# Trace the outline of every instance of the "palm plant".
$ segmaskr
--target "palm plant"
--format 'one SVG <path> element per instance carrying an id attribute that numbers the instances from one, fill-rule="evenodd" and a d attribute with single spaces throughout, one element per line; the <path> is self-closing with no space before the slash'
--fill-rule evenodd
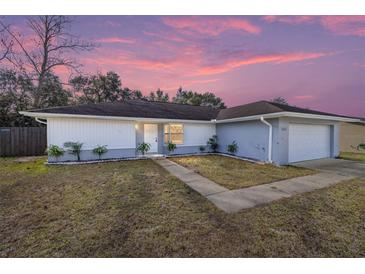
<path id="1" fill-rule="evenodd" d="M 145 143 L 143 142 L 142 144 L 141 142 L 137 148 L 137 150 L 141 152 L 143 156 L 144 154 L 145 156 L 145 152 L 146 153 L 150 150 L 151 146 L 149 143 Z"/>
<path id="2" fill-rule="evenodd" d="M 214 135 L 210 138 L 209 139 L 207 143 L 210 147 L 213 152 L 216 152 L 218 147 L 218 139 L 217 135 Z"/>
<path id="3" fill-rule="evenodd" d="M 48 156 L 56 158 L 56 160 L 64 154 L 64 150 L 58 146 L 56 145 L 51 145 L 47 148 L 46 153 L 47 151 Z"/>
<path id="4" fill-rule="evenodd" d="M 67 150 L 70 154 L 78 156 L 77 157 L 77 161 L 80 161 L 81 148 L 82 148 L 83 143 L 77 142 L 66 142 L 65 144 L 64 142 L 64 147 L 68 149 Z"/>
<path id="5" fill-rule="evenodd" d="M 93 153 L 98 155 L 99 160 L 101 160 L 101 156 L 107 152 L 108 150 L 106 145 L 101 146 L 99 145 L 93 149 Z"/>
<path id="6" fill-rule="evenodd" d="M 238 149 L 238 145 L 237 145 L 236 141 L 233 141 L 232 143 L 227 146 L 227 151 L 232 154 L 235 154 L 236 153 Z"/>
<path id="7" fill-rule="evenodd" d="M 167 145 L 167 149 L 170 155 L 174 150 L 175 150 L 177 146 L 175 145 L 177 144 L 175 144 L 170 141 L 169 141 Z"/>

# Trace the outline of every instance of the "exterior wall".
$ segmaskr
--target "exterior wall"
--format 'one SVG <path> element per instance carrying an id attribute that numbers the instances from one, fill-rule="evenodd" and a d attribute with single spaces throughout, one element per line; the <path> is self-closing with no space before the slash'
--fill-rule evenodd
<path id="1" fill-rule="evenodd" d="M 239 147 L 236 155 L 242 157 L 264 161 L 268 161 L 268 146 L 269 130 L 268 126 L 257 120 L 258 121 L 252 121 L 218 124 L 217 125 L 217 131 L 219 147 L 218 152 L 227 153 L 227 145 L 231 143 L 235 140 Z M 282 165 L 288 164 L 289 154 L 289 123 L 317 124 L 330 125 L 331 133 L 331 157 L 337 157 L 339 154 L 339 123 L 332 121 L 285 117 L 278 119 L 266 119 L 271 124 L 273 129 L 272 144 L 272 160 L 275 164 Z"/>
<path id="2" fill-rule="evenodd" d="M 108 152 L 102 156 L 104 159 L 111 158 L 135 157 L 136 141 L 136 132 L 134 122 L 96 119 L 59 118 L 49 118 L 47 121 L 47 135 L 48 145 L 54 144 L 63 147 L 63 143 L 70 141 L 83 143 L 81 156 L 81 160 L 89 160 L 98 159 L 97 155 L 92 154 L 92 150 L 98 145 L 107 145 Z M 66 152 L 58 161 L 68 161 L 73 160 L 76 158 Z M 55 161 L 55 159 L 50 158 L 49 161 Z"/>
<path id="3" fill-rule="evenodd" d="M 170 154 L 172 155 L 200 153 L 199 146 L 207 146 L 207 142 L 210 137 L 216 134 L 215 124 L 211 123 L 182 123 L 184 127 L 184 143 L 178 145 L 175 151 Z M 158 125 L 158 154 L 169 154 L 167 147 L 164 143 L 164 124 L 160 123 Z M 136 125 L 136 146 L 144 141 L 144 125 L 152 122 L 144 123 L 139 121 Z M 142 153 L 136 152 L 138 156 Z"/>
<path id="4" fill-rule="evenodd" d="M 212 123 L 183 123 L 184 129 L 184 144 L 176 144 L 177 148 L 173 152 L 169 153 L 165 144 L 163 144 L 163 139 L 162 137 L 163 150 L 163 154 L 177 155 L 182 154 L 191 154 L 200 153 L 200 146 L 206 147 L 207 152 L 207 142 L 209 138 L 216 134 L 216 125 Z M 162 136 L 163 134 L 163 125 L 162 127 Z"/>
<path id="5" fill-rule="evenodd" d="M 277 137 L 273 137 L 273 162 L 280 165 L 285 165 L 289 163 L 289 124 L 292 123 L 310 124 L 325 125 L 329 125 L 331 132 L 330 136 L 331 150 L 331 157 L 337 157 L 339 154 L 339 123 L 337 122 L 326 120 L 312 119 L 298 118 L 284 117 L 279 119 L 278 126 L 276 130 L 276 134 L 273 134 Z"/>
<path id="6" fill-rule="evenodd" d="M 236 141 L 238 145 L 238 150 L 236 154 L 237 156 L 242 157 L 249 158 L 262 161 L 268 161 L 268 149 L 269 127 L 260 121 L 257 120 L 253 121 L 239 122 L 219 124 L 216 125 L 217 129 L 218 142 L 219 144 L 218 151 L 222 153 L 227 153 L 227 146 L 234 141 Z M 269 119 L 268 122 L 274 124 L 272 123 L 277 123 L 277 119 Z"/>
<path id="7" fill-rule="evenodd" d="M 341 123 L 339 128 L 340 136 L 340 151 L 347 152 L 365 153 L 365 150 L 357 150 L 355 147 L 361 143 L 365 143 L 365 123 Z"/>
<path id="8" fill-rule="evenodd" d="M 144 141 L 144 123 L 140 122 L 94 119 L 64 118 L 48 118 L 47 125 L 48 145 L 54 144 L 63 147 L 64 142 L 73 141 L 83 142 L 81 160 L 93 160 L 99 158 L 91 152 L 98 145 L 107 145 L 108 151 L 102 158 L 104 159 L 113 158 L 129 158 L 137 156 L 136 146 Z M 184 143 L 177 146 L 176 150 L 170 155 L 199 153 L 201 145 L 205 147 L 208 152 L 207 143 L 208 139 L 215 134 L 218 136 L 219 152 L 226 153 L 228 144 L 236 140 L 238 147 L 237 156 L 264 161 L 268 161 L 268 149 L 269 127 L 260 121 L 256 120 L 252 121 L 217 124 L 209 123 L 183 123 L 184 127 Z M 339 155 L 339 124 L 333 121 L 295 118 L 284 117 L 279 119 L 266 119 L 273 126 L 272 155 L 273 162 L 280 165 L 288 164 L 289 150 L 288 152 L 289 136 L 289 123 L 327 124 L 331 126 L 331 157 L 335 157 Z M 163 139 L 163 132 L 164 124 L 158 123 L 158 154 L 169 154 Z M 75 160 L 75 156 L 65 153 L 66 154 L 56 161 L 70 161 Z M 57 160 L 49 158 L 50 162 Z"/>
<path id="9" fill-rule="evenodd" d="M 200 151 L 200 147 L 203 146 L 205 147 L 205 150 L 203 152 L 208 152 L 209 149 L 207 145 L 205 144 L 206 145 L 197 146 L 177 146 L 177 147 L 174 151 L 170 153 L 167 149 L 167 146 L 164 146 L 163 150 L 163 154 L 168 155 L 179 155 L 188 154 L 192 154 L 203 153 Z"/>

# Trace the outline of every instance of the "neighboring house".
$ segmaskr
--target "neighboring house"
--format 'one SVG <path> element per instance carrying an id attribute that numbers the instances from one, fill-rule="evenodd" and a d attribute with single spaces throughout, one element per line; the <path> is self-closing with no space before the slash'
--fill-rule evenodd
<path id="1" fill-rule="evenodd" d="M 339 156 L 339 122 L 356 122 L 358 119 L 265 101 L 261 101 L 245 105 L 219 110 L 204 106 L 195 106 L 180 104 L 132 100 L 127 102 L 93 104 L 52 108 L 22 112 L 21 114 L 39 119 L 46 119 L 48 139 L 48 145 L 54 144 L 62 147 L 65 142 L 72 141 L 78 141 L 83 143 L 81 158 L 85 160 L 98 159 L 91 151 L 97 145 L 107 145 L 108 151 L 104 158 L 129 158 L 138 156 L 136 148 L 142 142 L 151 143 L 150 154 L 167 154 L 167 144 L 169 140 L 178 146 L 172 154 L 184 154 L 199 153 L 199 146 L 207 146 L 207 141 L 213 134 L 218 136 L 219 152 L 226 153 L 227 145 L 236 140 L 238 146 L 237 156 L 275 163 L 281 165 L 299 161 Z M 73 160 L 74 156 L 66 154 L 57 160 L 64 161 Z"/>
<path id="2" fill-rule="evenodd" d="M 350 152 L 365 153 L 365 150 L 358 150 L 357 147 L 360 143 L 365 143 L 365 120 L 361 120 L 360 122 L 354 123 L 342 122 L 340 125 L 340 151 L 346 152 Z"/>

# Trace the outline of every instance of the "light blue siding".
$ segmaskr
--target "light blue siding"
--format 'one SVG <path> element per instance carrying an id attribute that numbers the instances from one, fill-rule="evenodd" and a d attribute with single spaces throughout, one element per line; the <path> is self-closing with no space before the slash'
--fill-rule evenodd
<path id="1" fill-rule="evenodd" d="M 219 143 L 218 152 L 227 153 L 227 146 L 235 140 L 238 145 L 238 150 L 236 155 L 240 157 L 249 158 L 261 161 L 268 161 L 269 127 L 259 120 L 251 121 L 228 123 L 218 123 L 214 132 L 217 134 Z M 266 119 L 272 126 L 273 131 L 272 142 L 272 159 L 275 164 L 282 165 L 288 164 L 289 160 L 289 126 L 291 123 L 314 124 L 330 125 L 330 142 L 331 148 L 330 153 L 331 157 L 337 157 L 339 154 L 339 122 L 324 120 L 282 117 L 284 118 Z M 190 142 L 183 145 L 177 145 L 176 149 L 171 155 L 200 153 L 199 144 L 206 146 L 205 138 L 212 132 L 205 134 L 203 140 L 196 141 L 197 131 L 192 126 L 188 134 L 190 135 L 183 137 Z M 139 155 L 134 148 L 126 148 L 122 149 L 111 149 L 102 157 L 103 159 L 122 158 L 132 158 Z M 163 140 L 163 123 L 158 123 L 158 154 L 169 154 Z M 137 146 L 144 141 L 144 123 L 137 123 L 135 139 Z M 81 160 L 97 160 L 98 156 L 92 153 L 92 150 L 83 150 L 81 154 Z M 76 157 L 65 152 L 65 155 L 57 159 L 57 161 L 75 161 Z M 49 162 L 56 162 L 55 158 L 49 157 Z M 209 152 L 207 148 L 204 152 Z"/>
<path id="2" fill-rule="evenodd" d="M 108 150 L 105 154 L 102 155 L 101 159 L 115 159 L 132 158 L 136 157 L 136 149 L 132 148 L 128 149 L 112 149 Z M 77 161 L 77 156 L 71 154 L 67 152 L 65 152 L 65 154 L 57 159 L 53 157 L 48 157 L 48 162 L 52 163 L 56 162 L 60 162 Z M 81 161 L 99 160 L 97 159 L 99 159 L 98 155 L 93 153 L 92 150 L 82 150 L 80 155 Z"/>
<path id="3" fill-rule="evenodd" d="M 227 153 L 227 146 L 234 141 L 236 141 L 238 145 L 238 150 L 236 154 L 237 156 L 242 157 L 249 158 L 262 161 L 268 161 L 268 149 L 269 127 L 258 120 L 254 121 L 239 122 L 231 123 L 217 124 L 216 128 L 218 139 L 219 146 L 218 151 L 223 153 Z M 272 119 L 267 121 L 270 123 L 278 123 L 276 119 Z"/>
<path id="4" fill-rule="evenodd" d="M 219 143 L 219 152 L 226 153 L 227 151 L 227 145 L 231 143 L 235 140 L 237 143 L 239 148 L 236 154 L 238 156 L 264 161 L 268 161 L 268 149 L 269 127 L 258 120 L 252 121 L 230 123 L 218 124 L 216 129 Z M 272 162 L 278 165 L 287 165 L 289 162 L 289 123 L 295 123 L 329 125 L 331 130 L 330 138 L 331 152 L 331 157 L 337 157 L 339 154 L 339 126 L 338 122 L 326 120 L 313 119 L 295 118 L 283 117 L 285 118 L 271 119 L 265 119 L 271 124 L 273 129 L 272 144 Z"/>
<path id="5" fill-rule="evenodd" d="M 163 154 L 168 155 L 175 155 L 192 154 L 196 154 L 201 153 L 200 148 L 200 146 L 177 146 L 175 150 L 173 152 L 169 153 L 168 149 L 167 151 L 167 146 L 164 146 L 163 149 Z M 202 152 L 208 152 L 209 150 L 208 146 L 204 145 L 205 149 L 206 150 Z"/>
<path id="6" fill-rule="evenodd" d="M 273 159 L 274 163 L 281 165 L 285 165 L 289 163 L 289 127 L 290 123 L 309 124 L 326 125 L 330 125 L 330 157 L 337 157 L 339 154 L 339 123 L 334 121 L 317 119 L 297 118 L 288 117 L 284 117 L 279 119 L 278 127 L 277 132 L 278 130 L 277 138 L 273 142 Z"/>

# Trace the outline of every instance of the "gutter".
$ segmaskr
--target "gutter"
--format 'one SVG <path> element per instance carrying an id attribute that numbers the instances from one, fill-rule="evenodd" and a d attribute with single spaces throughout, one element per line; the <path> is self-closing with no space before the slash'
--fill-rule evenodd
<path id="1" fill-rule="evenodd" d="M 260 119 L 260 121 L 269 127 L 269 132 L 268 153 L 268 162 L 271 163 L 272 163 L 272 125 L 268 122 L 265 120 L 263 116 L 261 116 Z"/>
<path id="2" fill-rule="evenodd" d="M 35 120 L 40 123 L 43 124 L 47 125 L 47 122 L 41 120 L 40 121 L 38 117 L 35 117 Z"/>
<path id="3" fill-rule="evenodd" d="M 155 118 L 130 117 L 112 116 L 89 115 L 71 114 L 49 113 L 34 112 L 24 111 L 19 111 L 19 115 L 20 114 L 31 117 L 44 119 L 51 118 L 70 118 L 91 119 L 114 120 L 132 121 L 151 122 L 159 122 L 163 123 L 170 122 L 201 123 L 212 123 L 216 124 L 223 123 L 239 122 L 243 121 L 260 120 L 262 116 L 267 119 L 271 118 L 290 117 L 299 118 L 318 119 L 331 121 L 352 122 L 356 122 L 365 123 L 363 120 L 356 118 L 350 118 L 335 116 L 308 114 L 292 112 L 280 112 L 264 114 L 250 116 L 218 120 L 217 119 L 205 120 L 191 120 L 177 119 Z"/>
<path id="4" fill-rule="evenodd" d="M 335 116 L 324 115 L 310 114 L 294 112 L 274 112 L 276 113 L 272 113 L 242 117 L 218 120 L 215 121 L 217 124 L 220 123 L 240 122 L 243 121 L 258 120 L 262 117 L 267 118 L 265 119 L 272 118 L 288 117 L 299 118 L 318 119 L 332 121 L 353 122 L 361 122 L 361 120 L 357 118 L 350 118 Z"/>
<path id="5" fill-rule="evenodd" d="M 175 123 L 173 122 L 180 123 L 211 123 L 211 120 L 193 120 L 177 119 L 155 118 L 132 117 L 112 116 L 89 115 L 71 114 L 48 113 L 34 112 L 23 111 L 19 111 L 19 114 L 31 117 L 44 119 L 51 118 L 69 118 L 90 119 L 113 120 L 117 120 L 133 122 L 143 122 L 166 123 Z"/>

